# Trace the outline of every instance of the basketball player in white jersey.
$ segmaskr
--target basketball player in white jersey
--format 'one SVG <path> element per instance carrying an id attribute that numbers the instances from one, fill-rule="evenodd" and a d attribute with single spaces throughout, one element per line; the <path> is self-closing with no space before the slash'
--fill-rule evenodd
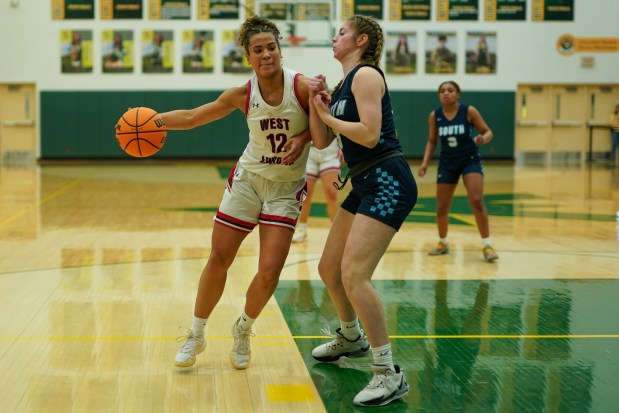
<path id="1" fill-rule="evenodd" d="M 259 224 L 260 242 L 258 269 L 247 291 L 245 309 L 231 327 L 234 342 L 230 357 L 231 365 L 238 369 L 247 369 L 251 357 L 250 340 L 252 325 L 274 292 L 289 251 L 294 230 L 305 194 L 305 176 L 310 137 L 308 127 L 308 78 L 283 67 L 281 63 L 280 33 L 276 25 L 267 20 L 254 15 L 243 23 L 239 35 L 239 40 L 254 71 L 252 78 L 244 85 L 226 90 L 214 101 L 190 110 L 177 110 L 160 114 L 168 129 L 190 129 L 218 120 L 238 109 L 245 114 L 249 130 L 249 143 L 229 177 L 213 226 L 211 253 L 200 278 L 192 321 L 192 327 L 175 359 L 175 366 L 188 367 L 196 363 L 196 355 L 204 351 L 206 346 L 204 331 L 208 319 L 223 293 L 228 271 L 242 242 L 255 226 Z M 226 139 L 222 135 L 214 139 Z"/>
<path id="2" fill-rule="evenodd" d="M 317 181 L 321 180 L 326 203 L 327 214 L 332 223 L 338 208 L 338 193 L 337 189 L 333 184 L 338 182 L 339 174 L 341 170 L 342 155 L 336 139 L 327 148 L 318 149 L 311 144 L 307 166 L 307 197 L 303 203 L 300 217 L 292 240 L 293 244 L 307 241 L 307 224 L 312 205 L 311 205 Z"/>

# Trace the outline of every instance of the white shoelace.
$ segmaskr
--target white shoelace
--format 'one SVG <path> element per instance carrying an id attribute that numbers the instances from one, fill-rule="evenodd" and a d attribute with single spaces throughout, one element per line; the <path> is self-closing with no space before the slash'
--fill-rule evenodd
<path id="1" fill-rule="evenodd" d="M 250 330 L 235 329 L 233 336 L 235 338 L 233 347 L 233 351 L 238 354 L 246 355 L 250 353 L 249 338 L 256 335 Z"/>
<path id="2" fill-rule="evenodd" d="M 194 335 L 192 330 L 182 326 L 178 328 L 182 335 L 175 338 L 177 342 L 185 341 L 179 352 L 186 353 L 190 353 L 195 350 L 199 338 Z"/>

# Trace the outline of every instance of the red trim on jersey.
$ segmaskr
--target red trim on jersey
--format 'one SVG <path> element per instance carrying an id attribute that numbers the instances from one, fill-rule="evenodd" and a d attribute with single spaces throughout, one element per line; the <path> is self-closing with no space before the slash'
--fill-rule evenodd
<path id="1" fill-rule="evenodd" d="M 217 222 L 218 222 L 231 228 L 246 232 L 251 232 L 256 225 L 256 224 L 241 220 L 226 214 L 225 214 L 218 210 L 215 218 Z"/>
<path id="2" fill-rule="evenodd" d="M 247 85 L 247 92 L 245 106 L 245 116 L 247 117 L 248 115 L 250 98 L 251 94 L 251 80 L 248 80 Z"/>
<path id="3" fill-rule="evenodd" d="M 270 215 L 261 213 L 259 216 L 259 220 L 261 224 L 272 225 L 276 225 L 294 228 L 296 224 L 297 220 L 286 217 Z"/>
<path id="4" fill-rule="evenodd" d="M 227 180 L 227 189 L 230 191 L 232 187 L 233 183 L 233 177 L 236 169 L 236 165 L 232 168 Z"/>
<path id="5" fill-rule="evenodd" d="M 295 74 L 295 75 L 293 83 L 294 87 L 294 92 L 297 100 L 301 106 L 303 110 L 307 113 L 309 113 L 309 107 L 307 106 L 307 102 L 306 102 L 301 99 L 297 84 L 297 78 L 303 75 L 300 73 Z"/>
<path id="6" fill-rule="evenodd" d="M 296 197 L 297 201 L 303 202 L 307 197 L 307 179 L 303 187 L 300 191 L 297 192 Z"/>

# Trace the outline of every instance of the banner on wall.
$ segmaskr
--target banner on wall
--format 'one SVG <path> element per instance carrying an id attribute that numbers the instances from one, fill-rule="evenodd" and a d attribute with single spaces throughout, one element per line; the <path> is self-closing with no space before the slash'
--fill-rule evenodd
<path id="1" fill-rule="evenodd" d="M 341 6 L 342 6 L 341 12 L 342 16 L 341 19 L 345 20 L 352 16 L 357 14 L 369 16 L 379 20 L 383 19 L 383 0 L 342 0 Z"/>
<path id="2" fill-rule="evenodd" d="M 564 55 L 570 55 L 574 53 L 612 53 L 619 52 L 619 38 L 607 37 L 594 37 L 578 38 L 570 34 L 564 34 L 557 39 L 557 50 Z"/>
<path id="3" fill-rule="evenodd" d="M 417 57 L 417 39 L 416 32 L 387 32 L 385 41 L 386 59 L 386 72 L 393 74 L 407 74 L 416 73 Z"/>
<path id="4" fill-rule="evenodd" d="M 478 0 L 437 0 L 437 21 L 463 21 L 478 20 L 479 16 L 479 7 Z"/>
<path id="5" fill-rule="evenodd" d="M 197 0 L 197 19 L 203 20 L 214 19 L 239 19 L 239 0 Z"/>
<path id="6" fill-rule="evenodd" d="M 389 19 L 393 21 L 408 20 L 431 20 L 431 0 L 389 0 Z"/>
<path id="7" fill-rule="evenodd" d="M 527 0 L 484 0 L 484 15 L 486 21 L 522 21 L 526 20 L 526 8 Z"/>
<path id="8" fill-rule="evenodd" d="M 252 71 L 252 67 L 247 61 L 243 47 L 238 43 L 238 36 L 239 32 L 236 30 L 224 30 L 222 33 L 223 71 L 225 73 L 248 73 Z"/>
<path id="9" fill-rule="evenodd" d="M 103 73 L 129 73 L 133 72 L 134 66 L 134 46 L 133 31 L 127 30 L 103 30 L 101 34 L 102 50 L 102 63 Z"/>
<path id="10" fill-rule="evenodd" d="M 182 51 L 183 73 L 212 73 L 214 70 L 215 57 L 214 36 L 213 31 L 195 30 L 184 30 L 182 33 Z"/>
<path id="11" fill-rule="evenodd" d="M 92 31 L 84 30 L 62 30 L 60 33 L 61 49 L 61 73 L 91 73 L 93 70 L 93 52 Z"/>
<path id="12" fill-rule="evenodd" d="M 94 0 L 52 0 L 52 19 L 56 20 L 73 19 L 94 19 Z"/>
<path id="13" fill-rule="evenodd" d="M 532 21 L 574 21 L 574 0 L 532 0 Z"/>
<path id="14" fill-rule="evenodd" d="M 465 72 L 468 74 L 492 74 L 496 73 L 497 53 L 497 36 L 496 32 L 467 32 L 466 39 L 466 65 Z"/>
<path id="15" fill-rule="evenodd" d="M 449 74 L 456 72 L 457 54 L 455 50 L 457 43 L 456 32 L 426 32 L 426 73 Z"/>
<path id="16" fill-rule="evenodd" d="M 149 18 L 152 20 L 186 19 L 191 19 L 191 0 L 148 0 L 149 4 Z"/>
<path id="17" fill-rule="evenodd" d="M 159 30 L 142 30 L 142 69 L 143 73 L 169 73 L 173 72 L 174 64 L 174 46 L 173 31 Z"/>
<path id="18" fill-rule="evenodd" d="M 121 19 L 142 19 L 143 15 L 143 11 L 142 0 L 100 0 L 100 17 L 102 20 Z"/>

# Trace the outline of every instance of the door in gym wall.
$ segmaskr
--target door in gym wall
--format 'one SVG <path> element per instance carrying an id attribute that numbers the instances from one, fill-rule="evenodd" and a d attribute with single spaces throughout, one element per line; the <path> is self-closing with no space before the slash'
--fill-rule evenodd
<path id="1" fill-rule="evenodd" d="M 0 161 L 7 162 L 14 161 L 35 159 L 37 155 L 36 134 L 36 97 L 34 84 L 0 84 Z"/>

